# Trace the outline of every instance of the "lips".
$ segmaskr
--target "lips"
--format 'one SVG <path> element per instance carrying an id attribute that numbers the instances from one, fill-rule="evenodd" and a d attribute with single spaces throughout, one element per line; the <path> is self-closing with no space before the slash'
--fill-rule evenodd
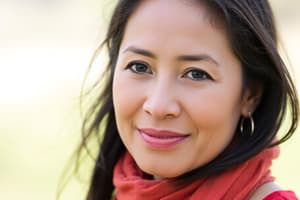
<path id="1" fill-rule="evenodd" d="M 146 128 L 147 129 L 139 129 L 139 132 L 142 138 L 150 147 L 155 148 L 171 148 L 177 145 L 185 140 L 189 135 L 171 131 L 163 130 L 158 130 Z"/>

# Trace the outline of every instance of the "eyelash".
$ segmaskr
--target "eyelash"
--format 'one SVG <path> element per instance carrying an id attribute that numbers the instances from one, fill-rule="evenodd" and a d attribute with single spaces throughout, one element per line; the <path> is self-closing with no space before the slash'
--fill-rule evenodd
<path id="1" fill-rule="evenodd" d="M 208 73 L 203 70 L 196 68 L 190 68 L 184 73 L 182 77 L 184 78 L 188 78 L 195 81 L 209 80 L 213 80 L 213 79 Z M 153 74 L 153 73 L 150 68 L 149 65 L 144 62 L 140 61 L 132 61 L 134 62 L 130 62 L 126 67 L 126 69 L 128 69 L 134 73 L 139 74 Z M 145 71 L 138 71 L 138 69 L 133 67 L 135 66 L 136 68 L 138 64 L 144 68 L 139 68 L 142 69 Z M 190 77 L 189 75 L 193 76 L 194 75 L 199 75 L 202 77 Z M 198 74 L 195 74 L 196 73 Z"/>
<path id="2" fill-rule="evenodd" d="M 192 69 L 188 69 L 184 74 L 183 77 L 186 77 L 192 80 L 198 81 L 205 80 L 213 80 L 213 78 L 208 73 L 203 70 L 195 68 L 190 68 Z M 199 73 L 195 75 L 199 75 L 202 77 L 189 77 L 189 74 L 194 75 L 196 74 L 194 73 Z"/>
<path id="3" fill-rule="evenodd" d="M 130 62 L 126 67 L 126 69 L 128 69 L 134 73 L 139 74 L 143 74 L 147 73 L 152 74 L 152 71 L 151 71 L 149 66 L 145 63 L 141 61 L 133 61 L 135 62 Z M 136 69 L 132 68 L 135 66 L 137 66 L 138 65 L 143 65 L 143 67 L 146 67 L 146 71 L 140 72 Z"/>

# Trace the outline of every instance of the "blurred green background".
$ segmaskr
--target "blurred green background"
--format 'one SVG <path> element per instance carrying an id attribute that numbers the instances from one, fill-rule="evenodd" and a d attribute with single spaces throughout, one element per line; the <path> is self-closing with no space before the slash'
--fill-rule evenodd
<path id="1" fill-rule="evenodd" d="M 19 199 L 30 200 L 54 200 L 60 175 L 70 156 L 80 138 L 80 127 L 81 121 L 79 109 L 79 96 L 84 74 L 94 49 L 99 43 L 105 31 L 109 14 L 114 1 L 110 0 L 37 0 L 1 0 L 0 5 L 0 142 L 0 199 L 15 200 Z M 281 38 L 292 65 L 292 69 L 299 90 L 300 86 L 297 80 L 300 76 L 300 58 L 298 54 L 300 45 L 300 0 L 271 0 L 279 27 Z M 282 145 L 281 157 L 274 163 L 273 172 L 277 178 L 277 182 L 285 188 L 294 189 L 300 196 L 300 140 L 299 129 L 293 139 Z M 60 199 L 83 200 L 87 180 L 80 181 L 72 180 Z M 94 79 L 101 70 L 102 60 L 98 59 L 96 63 L 96 70 L 90 78 Z"/>

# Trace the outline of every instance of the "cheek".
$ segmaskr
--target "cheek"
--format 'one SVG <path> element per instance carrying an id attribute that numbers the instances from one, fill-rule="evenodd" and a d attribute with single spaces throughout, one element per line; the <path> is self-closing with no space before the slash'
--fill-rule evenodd
<path id="1" fill-rule="evenodd" d="M 117 123 L 120 127 L 124 125 L 120 123 L 122 122 L 131 120 L 134 114 L 136 113 L 140 106 L 142 98 L 142 94 L 143 88 L 127 77 L 126 72 L 115 72 L 113 83 L 113 104 L 115 112 Z"/>
<path id="2" fill-rule="evenodd" d="M 190 93 L 193 97 L 186 98 L 185 101 L 186 102 L 185 107 L 188 112 L 191 119 L 198 128 L 204 128 L 207 130 L 221 132 L 230 134 L 234 131 L 237 122 L 240 116 L 240 92 L 239 88 L 217 87 L 212 87 L 208 89 L 208 90 Z"/>

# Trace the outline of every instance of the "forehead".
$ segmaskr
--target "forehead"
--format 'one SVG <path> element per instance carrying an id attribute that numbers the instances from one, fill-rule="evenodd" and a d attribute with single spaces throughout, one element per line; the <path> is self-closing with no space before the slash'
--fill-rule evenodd
<path id="1" fill-rule="evenodd" d="M 227 35 L 223 29 L 213 23 L 214 14 L 204 4 L 189 0 L 146 0 L 141 2 L 141 3 L 129 19 L 128 23 L 125 30 L 125 34 L 123 38 L 122 44 L 127 43 L 127 42 L 153 46 L 155 44 L 159 44 L 160 47 L 167 45 L 181 49 L 200 50 L 199 48 L 207 46 L 220 48 L 222 45 L 230 49 Z"/>
<path id="2" fill-rule="evenodd" d="M 206 18 L 206 11 L 203 6 L 200 6 L 200 4 L 190 0 L 143 0 L 130 18 L 137 16 L 142 19 L 152 19 L 157 22 L 157 25 L 161 24 L 163 18 L 172 22 L 172 20 L 175 25 L 187 19 L 191 22 L 195 21 L 199 19 L 203 19 Z M 176 13 L 176 15 L 172 14 Z"/>
<path id="3" fill-rule="evenodd" d="M 151 18 L 156 21 L 158 26 L 161 22 L 161 19 L 168 19 L 171 21 L 173 20 L 174 24 L 177 24 L 183 21 L 196 22 L 200 20 L 203 20 L 216 28 L 225 30 L 226 27 L 223 14 L 221 10 L 214 6 L 208 1 L 198 0 L 142 0 L 137 7 L 137 8 L 129 19 L 137 15 L 141 18 Z M 174 12 L 176 16 L 172 15 Z"/>

